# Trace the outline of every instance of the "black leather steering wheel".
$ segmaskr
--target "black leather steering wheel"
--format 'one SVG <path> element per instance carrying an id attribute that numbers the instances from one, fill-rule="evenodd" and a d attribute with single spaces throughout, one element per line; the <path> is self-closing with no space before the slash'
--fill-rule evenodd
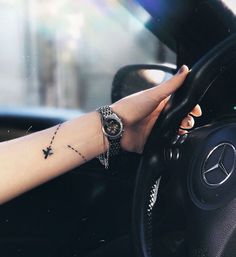
<path id="1" fill-rule="evenodd" d="M 153 217 L 154 209 L 158 210 L 158 190 L 161 177 L 166 173 L 175 178 L 179 186 L 186 225 L 184 250 L 179 256 L 176 252 L 170 256 L 193 257 L 231 257 L 236 256 L 236 247 L 232 247 L 236 242 L 236 144 L 236 118 L 221 120 L 194 130 L 188 134 L 178 137 L 177 132 L 181 121 L 202 98 L 214 81 L 236 62 L 236 35 L 232 35 L 209 52 L 193 67 L 183 85 L 171 98 L 156 122 L 146 144 L 137 174 L 133 205 L 132 222 L 132 234 L 137 257 L 167 257 L 161 255 L 161 251 L 155 248 L 156 243 L 153 237 L 154 224 Z"/>

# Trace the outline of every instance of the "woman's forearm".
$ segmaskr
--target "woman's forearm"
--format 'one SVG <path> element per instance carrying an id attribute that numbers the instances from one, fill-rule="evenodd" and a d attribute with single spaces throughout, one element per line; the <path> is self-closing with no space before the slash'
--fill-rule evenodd
<path id="1" fill-rule="evenodd" d="M 30 189 L 39 185 L 76 167 L 97 156 L 108 149 L 108 142 L 105 137 L 105 147 L 101 127 L 100 115 L 96 112 L 92 112 L 73 120 L 63 123 L 51 128 L 20 138 L 6 142 L 0 143 L 0 203 L 3 203 Z"/>
<path id="2" fill-rule="evenodd" d="M 0 204 L 5 202 L 49 180 L 62 174 L 107 151 L 109 147 L 108 139 L 103 135 L 101 117 L 106 114 L 96 112 L 92 112 L 75 119 L 58 125 L 52 128 L 17 139 L 0 143 Z M 178 73 L 169 80 L 158 86 L 138 93 L 122 99 L 111 106 L 113 111 L 120 117 L 125 129 L 121 139 L 121 148 L 127 151 L 137 152 L 141 153 L 152 128 L 155 122 L 166 103 L 169 96 L 182 84 L 188 73 L 188 68 L 184 65 Z M 181 127 L 191 128 L 194 123 L 193 117 L 189 115 L 182 122 Z M 200 116 L 202 111 L 198 105 L 190 114 Z M 107 156 L 103 160 L 107 165 Z M 115 127 L 110 126 L 111 132 Z M 114 150 L 112 146 L 113 141 L 110 148 Z"/>

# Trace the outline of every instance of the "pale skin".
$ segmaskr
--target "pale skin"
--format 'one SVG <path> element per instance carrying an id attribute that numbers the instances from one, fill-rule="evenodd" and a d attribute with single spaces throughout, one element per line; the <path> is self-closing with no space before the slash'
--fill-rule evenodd
<path id="1" fill-rule="evenodd" d="M 108 140 L 105 138 L 105 147 L 101 127 L 101 122 L 99 113 L 95 111 L 66 122 L 60 125 L 16 139 L 0 143 L 0 203 L 2 204 L 27 191 L 56 177 L 94 158 L 109 148 Z M 111 106 L 114 112 L 118 114 L 124 123 L 125 130 L 121 142 L 121 146 L 124 150 L 134 152 L 141 153 L 145 144 L 147 138 L 155 122 L 166 103 L 170 95 L 182 84 L 188 73 L 188 68 L 183 66 L 180 73 L 178 73 L 172 78 L 159 86 L 143 91 L 122 99 Z M 183 119 L 181 127 L 188 129 L 193 128 L 194 122 L 192 115 L 197 117 L 201 115 L 201 108 L 197 105 L 187 117 Z M 180 134 L 186 131 L 180 130 Z"/>

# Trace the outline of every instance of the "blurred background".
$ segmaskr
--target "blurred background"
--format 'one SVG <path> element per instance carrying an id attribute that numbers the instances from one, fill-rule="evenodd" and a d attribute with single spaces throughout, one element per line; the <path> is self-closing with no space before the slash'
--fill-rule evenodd
<path id="1" fill-rule="evenodd" d="M 110 0 L 0 0 L 0 106 L 23 106 L 36 107 L 40 106 L 61 108 L 78 109 L 89 111 L 101 105 L 110 104 L 111 87 L 113 76 L 120 67 L 130 64 L 147 63 L 175 63 L 175 54 L 158 41 L 156 37 L 144 27 L 144 23 L 148 21 L 149 15 L 133 1 L 125 1 L 125 8 L 121 1 Z M 138 14 L 139 20 L 135 17 L 134 13 Z"/>

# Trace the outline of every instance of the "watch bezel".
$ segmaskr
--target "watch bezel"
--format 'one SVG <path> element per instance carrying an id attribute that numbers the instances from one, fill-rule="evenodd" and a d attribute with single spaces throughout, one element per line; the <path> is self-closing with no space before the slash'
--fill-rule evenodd
<path id="1" fill-rule="evenodd" d="M 110 139 L 114 139 L 112 140 L 120 138 L 122 136 L 123 128 L 123 124 L 120 118 L 114 113 L 110 115 L 109 115 L 105 117 L 104 116 L 103 122 L 104 124 L 103 124 L 102 128 L 104 135 L 108 137 Z M 120 130 L 116 135 L 112 135 L 108 133 L 107 132 L 104 127 L 104 125 L 106 121 L 107 120 L 114 120 L 118 122 L 120 126 Z"/>

